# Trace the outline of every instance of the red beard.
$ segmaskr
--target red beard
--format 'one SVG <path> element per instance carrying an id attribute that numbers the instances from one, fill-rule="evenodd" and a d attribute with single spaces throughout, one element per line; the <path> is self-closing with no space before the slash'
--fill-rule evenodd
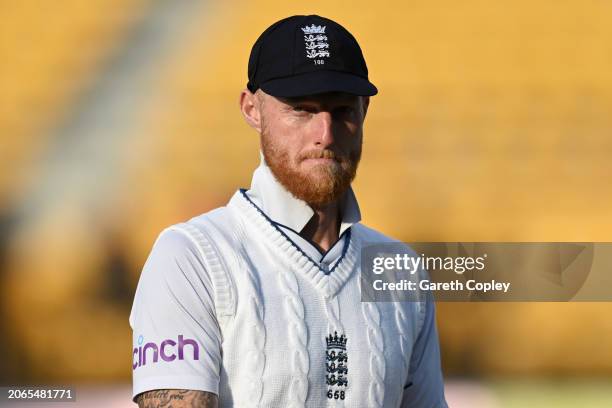
<path id="1" fill-rule="evenodd" d="M 286 151 L 282 151 L 272 144 L 265 133 L 262 136 L 262 150 L 266 164 L 280 183 L 295 197 L 307 203 L 313 208 L 321 208 L 339 199 L 345 194 L 356 175 L 356 171 L 361 157 L 361 144 L 346 156 L 337 155 L 331 150 L 312 150 L 302 154 L 293 162 Z M 330 158 L 335 160 L 331 163 L 314 165 L 310 173 L 306 174 L 296 169 L 303 160 L 311 158 Z"/>

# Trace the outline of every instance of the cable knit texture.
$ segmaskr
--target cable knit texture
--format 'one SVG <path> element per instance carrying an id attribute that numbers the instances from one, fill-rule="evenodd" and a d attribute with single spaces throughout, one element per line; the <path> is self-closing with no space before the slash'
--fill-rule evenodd
<path id="1" fill-rule="evenodd" d="M 263 315 L 264 311 L 262 302 L 258 294 L 256 279 L 249 273 L 249 284 L 251 291 L 251 295 L 248 300 L 251 319 L 253 323 L 250 327 L 251 331 L 248 335 L 252 339 L 254 347 L 250 350 L 247 358 L 248 370 L 251 373 L 249 381 L 249 391 L 240 405 L 245 406 L 252 404 L 258 406 L 262 396 L 263 390 L 263 375 L 265 363 L 264 344 L 265 346 L 265 327 L 263 323 Z"/>
<path id="2" fill-rule="evenodd" d="M 326 317 L 328 318 L 328 332 L 331 334 L 335 332 L 342 333 L 344 332 L 342 325 L 339 318 L 339 306 L 338 299 L 335 297 L 328 299 L 326 299 L 325 304 Z"/>
<path id="3" fill-rule="evenodd" d="M 251 265 L 247 266 L 241 261 L 241 269 L 247 271 L 248 303 L 249 303 L 248 312 L 250 316 L 248 320 L 252 323 L 246 327 L 252 329 L 246 334 L 253 341 L 253 348 L 249 351 L 247 359 L 247 371 L 250 375 L 248 381 L 248 393 L 238 394 L 243 396 L 238 405 L 247 407 L 260 405 L 264 389 L 263 378 L 266 359 L 265 354 L 266 330 L 264 323 L 264 315 L 265 311 L 263 302 L 261 297 L 260 278 L 256 272 L 256 268 Z M 246 236 L 240 225 L 236 225 L 234 232 L 237 242 L 246 242 Z"/>
<path id="4" fill-rule="evenodd" d="M 382 407 L 396 405 L 403 393 L 403 376 L 385 374 L 405 372 L 407 362 L 397 356 L 410 354 L 419 316 L 397 308 L 396 304 L 379 305 L 373 302 L 360 302 L 360 249 L 364 242 L 391 240 L 359 224 L 352 227 L 343 256 L 328 275 L 254 205 L 243 192 L 239 190 L 225 208 L 191 219 L 188 227 L 184 227 L 198 244 L 212 271 L 217 313 L 231 316 L 220 321 L 223 343 L 223 364 L 219 390 L 220 406 L 253 407 Z M 345 335 L 348 360 L 347 384 L 335 383 L 332 387 L 325 379 L 332 361 L 326 361 L 326 337 L 335 332 Z M 399 331 L 400 340 L 384 334 Z"/>
<path id="5" fill-rule="evenodd" d="M 369 368 L 371 376 L 371 381 L 368 394 L 368 407 L 374 408 L 383 406 L 384 390 L 385 362 L 383 352 L 383 336 L 380 318 L 380 314 L 376 302 L 362 302 L 362 312 L 367 325 L 367 343 L 370 351 L 369 364 Z"/>
<path id="6" fill-rule="evenodd" d="M 298 283 L 292 270 L 282 270 L 278 270 L 279 283 L 284 296 L 284 304 L 288 318 L 288 336 L 290 352 L 289 361 L 291 371 L 294 373 L 291 379 L 291 384 L 289 389 L 290 407 L 303 407 L 306 400 L 308 389 L 308 381 L 309 359 L 307 347 L 308 335 L 305 323 L 304 308 L 299 291 Z"/>
<path id="7" fill-rule="evenodd" d="M 409 358 L 411 350 L 410 346 L 412 339 L 408 330 L 409 324 L 409 317 L 405 308 L 399 307 L 395 311 L 395 319 L 399 334 L 399 344 L 401 353 L 400 353 L 402 365 L 402 378 L 408 374 L 410 358 Z M 392 406 L 398 406 L 401 400 L 401 394 L 396 402 Z"/>
<path id="8" fill-rule="evenodd" d="M 215 295 L 215 307 L 217 316 L 228 316 L 233 314 L 234 310 L 234 292 L 229 283 L 230 280 L 227 274 L 227 268 L 217 254 L 219 252 L 214 247 L 214 245 L 206 233 L 193 226 L 188 223 L 181 223 L 170 228 L 178 231 L 184 234 L 195 243 L 201 253 L 211 277 Z"/>

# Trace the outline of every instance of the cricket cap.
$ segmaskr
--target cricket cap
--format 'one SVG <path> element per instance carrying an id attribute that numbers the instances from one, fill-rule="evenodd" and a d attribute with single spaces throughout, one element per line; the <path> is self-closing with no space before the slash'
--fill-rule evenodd
<path id="1" fill-rule="evenodd" d="M 355 95 L 372 96 L 377 93 L 377 88 L 368 80 L 368 70 L 360 47 L 353 35 L 339 24 L 327 18 L 316 15 L 296 15 L 281 20 L 273 24 L 262 33 L 253 46 L 250 54 L 248 66 L 248 81 L 247 88 L 252 92 L 261 89 L 268 94 L 279 97 L 294 97 L 312 95 L 329 92 L 342 92 Z"/>

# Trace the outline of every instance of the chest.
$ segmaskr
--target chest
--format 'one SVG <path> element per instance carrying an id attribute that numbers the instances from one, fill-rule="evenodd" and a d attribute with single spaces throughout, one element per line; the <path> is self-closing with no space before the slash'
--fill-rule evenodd
<path id="1" fill-rule="evenodd" d="M 236 280 L 237 304 L 235 316 L 223 326 L 223 363 L 226 374 L 227 390 L 233 401 L 258 397 L 262 406 L 288 406 L 305 401 L 309 406 L 339 405 L 346 406 L 371 406 L 396 406 L 401 398 L 417 329 L 417 303 L 375 303 L 361 302 L 358 263 L 354 263 L 353 269 L 334 296 L 327 296 L 308 276 L 282 262 L 272 262 L 270 255 L 252 257 L 241 262 L 242 266 L 235 274 Z M 245 395 L 238 384 L 257 384 L 259 391 Z"/>

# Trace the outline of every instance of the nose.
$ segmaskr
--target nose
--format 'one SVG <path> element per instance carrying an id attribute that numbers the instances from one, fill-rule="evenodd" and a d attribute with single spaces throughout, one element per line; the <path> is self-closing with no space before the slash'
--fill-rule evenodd
<path id="1" fill-rule="evenodd" d="M 326 148 L 334 143 L 333 120 L 331 113 L 326 111 L 321 111 L 316 114 L 316 139 L 315 144 L 320 147 Z"/>

